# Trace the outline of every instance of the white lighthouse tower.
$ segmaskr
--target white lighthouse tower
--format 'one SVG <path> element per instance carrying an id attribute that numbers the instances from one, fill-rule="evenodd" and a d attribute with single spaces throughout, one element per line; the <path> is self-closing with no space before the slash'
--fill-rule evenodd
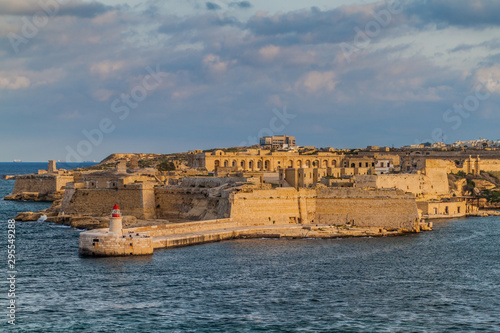
<path id="1" fill-rule="evenodd" d="M 114 233 L 120 235 L 122 235 L 122 218 L 119 206 L 115 204 L 112 211 L 112 216 L 110 221 L 109 232 Z"/>

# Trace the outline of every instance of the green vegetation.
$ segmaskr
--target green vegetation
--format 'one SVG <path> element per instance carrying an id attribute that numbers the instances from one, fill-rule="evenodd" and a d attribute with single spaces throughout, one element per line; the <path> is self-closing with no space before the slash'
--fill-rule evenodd
<path id="1" fill-rule="evenodd" d="M 500 172 L 496 171 L 492 171 L 488 173 L 489 175 L 497 180 L 497 182 L 500 182 Z"/>
<path id="2" fill-rule="evenodd" d="M 485 190 L 481 193 L 481 197 L 484 198 L 485 198 L 489 201 L 487 202 L 500 202 L 500 191 L 498 190 Z"/>
<path id="3" fill-rule="evenodd" d="M 142 160 L 138 161 L 138 163 L 139 167 L 144 168 L 153 167 L 154 165 L 154 160 L 150 159 L 151 160 Z"/>

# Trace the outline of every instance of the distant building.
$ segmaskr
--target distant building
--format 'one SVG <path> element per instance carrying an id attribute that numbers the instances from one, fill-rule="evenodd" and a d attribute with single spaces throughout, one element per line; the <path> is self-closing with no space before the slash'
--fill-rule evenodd
<path id="1" fill-rule="evenodd" d="M 294 147 L 296 146 L 296 142 L 295 137 L 291 136 L 283 135 L 280 135 L 276 136 L 267 136 L 260 138 L 260 147 L 264 149 L 284 149 Z"/>

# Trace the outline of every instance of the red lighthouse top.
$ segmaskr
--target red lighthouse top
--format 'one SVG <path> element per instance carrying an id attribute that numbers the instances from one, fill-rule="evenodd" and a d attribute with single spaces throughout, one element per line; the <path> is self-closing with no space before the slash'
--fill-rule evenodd
<path id="1" fill-rule="evenodd" d="M 115 204 L 112 211 L 112 217 L 121 217 L 121 214 L 119 206 L 116 204 Z"/>

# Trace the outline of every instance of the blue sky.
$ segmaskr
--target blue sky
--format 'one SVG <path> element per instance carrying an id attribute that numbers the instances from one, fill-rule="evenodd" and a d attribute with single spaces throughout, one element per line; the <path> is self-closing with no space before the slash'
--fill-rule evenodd
<path id="1" fill-rule="evenodd" d="M 263 134 L 287 134 L 296 136 L 298 144 L 347 148 L 371 145 L 400 146 L 426 141 L 440 141 L 442 137 L 448 142 L 478 138 L 499 139 L 500 65 L 500 3 L 496 1 L 459 0 L 397 1 L 227 1 L 168 0 L 164 1 L 0 0 L 0 161 L 99 160 L 111 153 L 166 153 L 255 143 L 256 138 Z"/>

